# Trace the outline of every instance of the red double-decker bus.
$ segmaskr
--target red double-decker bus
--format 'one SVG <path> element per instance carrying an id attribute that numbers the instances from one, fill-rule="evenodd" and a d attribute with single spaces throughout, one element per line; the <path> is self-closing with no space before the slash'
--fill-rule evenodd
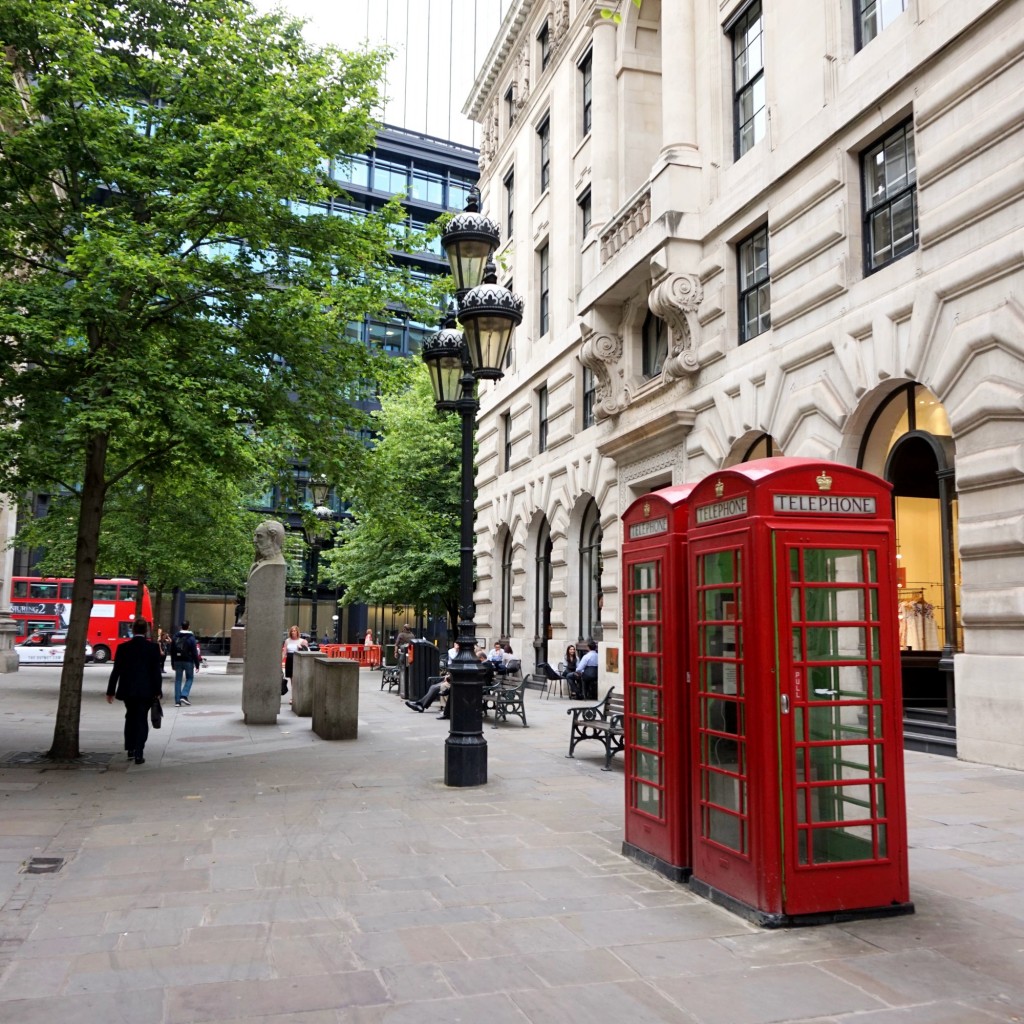
<path id="1" fill-rule="evenodd" d="M 11 616 L 18 624 L 17 644 L 37 630 L 66 630 L 69 625 L 73 579 L 12 577 L 10 594 Z M 94 579 L 93 600 L 86 642 L 92 645 L 94 661 L 103 663 L 110 659 L 120 644 L 131 637 L 131 626 L 135 617 L 138 583 L 132 579 Z M 142 587 L 142 617 L 152 622 L 152 610 L 148 588 Z"/>

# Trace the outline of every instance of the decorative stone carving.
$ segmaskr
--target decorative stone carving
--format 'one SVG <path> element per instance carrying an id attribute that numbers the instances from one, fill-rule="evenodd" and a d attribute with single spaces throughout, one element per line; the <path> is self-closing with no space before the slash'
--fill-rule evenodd
<path id="1" fill-rule="evenodd" d="M 524 45 L 517 55 L 515 63 L 514 81 L 516 85 L 514 99 L 516 109 L 520 110 L 526 105 L 530 92 L 530 76 L 529 72 L 530 64 L 528 47 Z"/>
<path id="2" fill-rule="evenodd" d="M 481 122 L 481 138 L 478 162 L 481 172 L 485 171 L 495 156 L 498 148 L 499 140 L 499 121 L 496 102 L 489 106 Z"/>
<path id="3" fill-rule="evenodd" d="M 692 376 L 700 370 L 696 354 L 700 327 L 696 316 L 703 294 L 701 282 L 697 274 L 671 274 L 651 291 L 648 300 L 649 309 L 664 320 L 670 328 L 669 353 L 664 365 L 663 375 L 665 382 Z"/>
<path id="4" fill-rule="evenodd" d="M 552 4 L 552 42 L 553 48 L 559 46 L 567 33 L 570 23 L 570 5 L 569 0 L 555 0 Z"/>
<path id="5" fill-rule="evenodd" d="M 622 375 L 621 361 L 624 347 L 621 336 L 609 333 L 597 333 L 590 331 L 583 344 L 580 357 L 582 363 L 594 373 L 596 381 L 595 398 L 595 416 L 598 420 L 619 414 L 628 404 L 628 395 L 621 385 Z M 583 330 L 586 334 L 589 330 L 584 326 Z"/>

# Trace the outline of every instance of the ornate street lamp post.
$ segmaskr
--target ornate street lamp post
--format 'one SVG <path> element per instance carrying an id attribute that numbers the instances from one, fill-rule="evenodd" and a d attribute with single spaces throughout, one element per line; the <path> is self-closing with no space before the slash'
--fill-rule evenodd
<path id="1" fill-rule="evenodd" d="M 497 224 L 479 213 L 479 194 L 473 189 L 464 212 L 453 217 L 441 237 L 457 288 L 455 306 L 440 331 L 424 342 L 422 354 L 430 372 L 438 411 L 457 411 L 461 418 L 461 505 L 459 615 L 457 630 L 458 654 L 451 666 L 451 727 L 446 743 L 445 784 L 454 787 L 478 786 L 487 782 L 487 745 L 482 732 L 482 701 L 483 667 L 474 654 L 476 636 L 474 590 L 474 435 L 477 410 L 476 385 L 477 379 L 500 379 L 512 333 L 523 317 L 523 300 L 498 284 L 492 256 L 501 238 Z M 454 329 L 459 321 L 464 331 Z"/>

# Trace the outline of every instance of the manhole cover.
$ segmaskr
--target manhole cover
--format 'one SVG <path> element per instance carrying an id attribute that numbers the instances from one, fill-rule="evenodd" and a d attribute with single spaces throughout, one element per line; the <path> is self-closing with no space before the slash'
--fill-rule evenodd
<path id="1" fill-rule="evenodd" d="M 34 857 L 27 861 L 22 868 L 22 872 L 36 874 L 53 873 L 58 872 L 64 864 L 64 858 Z"/>
<path id="2" fill-rule="evenodd" d="M 0 766 L 17 768 L 21 767 L 42 770 L 87 770 L 104 771 L 109 768 L 114 755 L 110 753 L 85 753 L 74 759 L 58 759 L 50 758 L 44 752 L 24 751 L 10 754 L 0 760 Z"/>

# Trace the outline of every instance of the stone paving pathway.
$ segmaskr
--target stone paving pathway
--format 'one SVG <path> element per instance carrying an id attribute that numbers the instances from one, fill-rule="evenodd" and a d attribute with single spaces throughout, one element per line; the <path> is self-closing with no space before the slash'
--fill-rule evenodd
<path id="1" fill-rule="evenodd" d="M 87 768 L 65 770 L 8 764 L 6 757 L 49 747 L 58 670 L 38 667 L 0 678 L 0 1017 L 7 1024 L 190 1024 L 245 1021 L 304 1024 L 594 1024 L 986 1024 L 1024 1019 L 1024 774 L 914 753 L 907 754 L 913 916 L 764 932 L 622 857 L 622 756 L 608 774 L 596 743 L 567 760 L 568 702 L 528 695 L 529 730 L 516 723 L 484 731 L 489 744 L 489 784 L 476 789 L 450 790 L 442 782 L 445 723 L 409 711 L 395 695 L 380 692 L 377 673 L 362 673 L 359 740 L 325 744 L 284 703 L 278 725 L 247 728 L 239 715 L 240 680 L 215 663 L 196 680 L 193 708 L 167 708 L 164 730 L 152 734 L 143 767 L 125 763 L 120 752 L 121 713 L 104 702 L 105 670 L 87 668 L 82 724 L 82 750 L 113 756 Z M 57 873 L 27 873 L 32 857 L 62 859 Z"/>

